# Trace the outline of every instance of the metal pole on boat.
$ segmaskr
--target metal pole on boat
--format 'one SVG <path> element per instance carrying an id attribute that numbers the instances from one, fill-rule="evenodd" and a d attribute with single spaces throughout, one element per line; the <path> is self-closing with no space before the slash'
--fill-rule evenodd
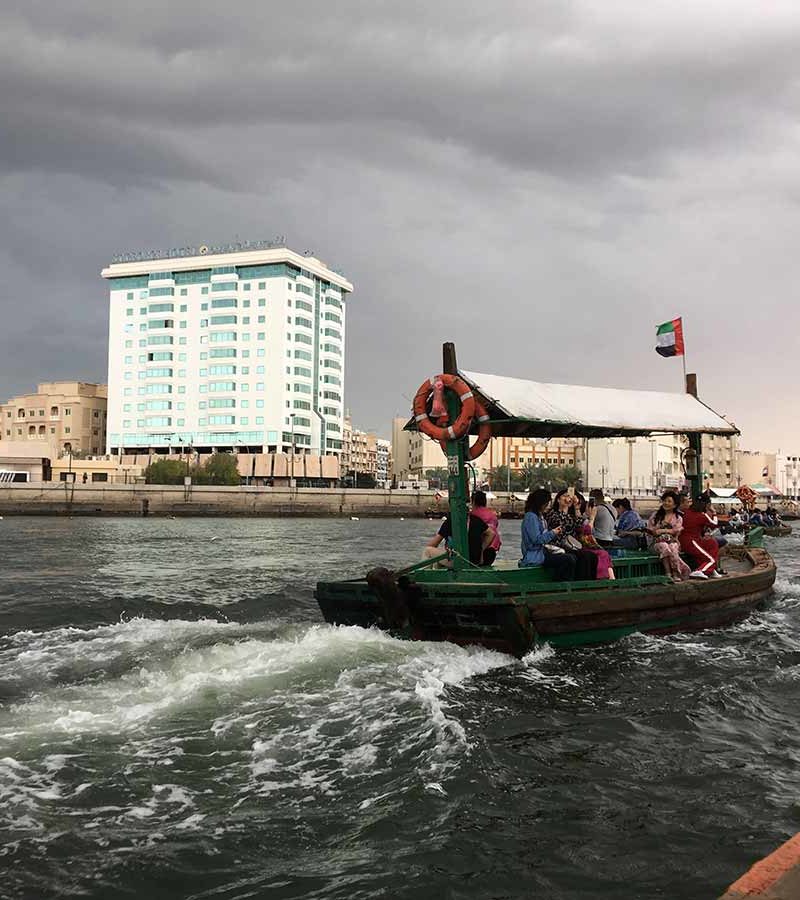
<path id="1" fill-rule="evenodd" d="M 694 452 L 695 458 L 694 473 L 687 472 L 687 477 L 690 483 L 690 488 L 691 496 L 694 497 L 702 493 L 702 474 L 703 470 L 702 459 L 702 434 L 694 432 L 687 435 L 690 449 Z M 686 393 L 698 398 L 697 377 L 696 373 L 688 373 L 685 378 Z"/>
<path id="2" fill-rule="evenodd" d="M 458 570 L 466 567 L 465 560 L 469 560 L 468 530 L 467 519 L 468 505 L 464 447 L 466 442 L 463 440 L 447 441 L 448 487 L 452 546 L 456 554 L 453 561 L 454 569 Z M 443 344 L 443 373 L 457 375 L 458 371 L 455 345 L 451 341 Z M 446 398 L 450 420 L 454 422 L 459 413 L 460 401 L 452 391 L 447 391 Z"/>

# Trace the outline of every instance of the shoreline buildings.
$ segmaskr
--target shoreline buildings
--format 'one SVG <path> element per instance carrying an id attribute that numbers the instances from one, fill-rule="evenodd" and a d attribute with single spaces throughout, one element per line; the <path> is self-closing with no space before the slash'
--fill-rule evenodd
<path id="1" fill-rule="evenodd" d="M 106 452 L 107 390 L 105 385 L 76 381 L 59 381 L 38 383 L 36 392 L 13 397 L 0 405 L 0 447 L 10 451 L 13 445 L 24 445 L 41 456 L 57 457 L 65 453 L 97 455 Z"/>
<path id="2" fill-rule="evenodd" d="M 315 257 L 303 256 L 277 243 L 265 242 L 257 244 L 190 248 L 166 253 L 126 254 L 101 271 L 109 286 L 108 453 L 120 454 L 181 452 L 187 446 L 199 453 L 236 449 L 256 454 L 307 453 L 323 456 L 341 454 L 344 422 L 345 324 L 346 300 L 354 286 Z"/>

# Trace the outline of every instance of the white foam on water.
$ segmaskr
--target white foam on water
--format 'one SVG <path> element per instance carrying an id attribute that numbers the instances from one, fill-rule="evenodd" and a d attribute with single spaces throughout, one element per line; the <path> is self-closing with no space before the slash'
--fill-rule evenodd
<path id="1" fill-rule="evenodd" d="M 779 573 L 776 577 L 774 585 L 774 590 L 781 600 L 796 600 L 800 599 L 800 584 L 785 576 Z"/>
<path id="2" fill-rule="evenodd" d="M 246 626 L 209 620 L 190 621 L 180 620 L 165 621 L 137 618 L 131 620 L 86 629 L 64 627 L 45 632 L 27 631 L 17 632 L 6 639 L 7 649 L 0 651 L 0 679 L 16 680 L 22 675 L 31 680 L 47 678 L 65 670 L 74 669 L 79 673 L 91 670 L 96 667 L 107 667 L 121 660 L 139 659 L 145 661 L 158 654 L 167 655 L 179 652 L 188 642 L 218 637 L 229 640 L 249 633 Z"/>
<path id="3" fill-rule="evenodd" d="M 273 728 L 252 740 L 251 789 L 260 795 L 313 790 L 316 795 L 335 795 L 344 780 L 365 774 L 391 780 L 395 772 L 411 769 L 427 782 L 435 773 L 439 781 L 456 768 L 469 748 L 466 732 L 452 711 L 447 689 L 456 686 L 466 688 L 470 679 L 500 667 L 517 665 L 516 659 L 479 648 L 463 648 L 444 643 L 407 643 L 357 629 L 338 637 L 364 643 L 364 657 L 351 659 L 324 692 L 309 691 L 291 698 L 298 706 L 297 714 L 282 730 Z M 249 728 L 254 724 L 245 717 L 238 727 Z M 376 638 L 383 653 L 374 654 Z"/>
<path id="4" fill-rule="evenodd" d="M 468 736 L 457 715 L 458 699 L 450 696 L 451 689 L 470 690 L 469 680 L 496 669 L 521 665 L 516 659 L 491 651 L 448 644 L 399 641 L 382 632 L 352 627 L 314 626 L 293 637 L 263 639 L 263 627 L 205 622 L 135 620 L 89 630 L 61 629 L 44 634 L 33 632 L 15 634 L 13 644 L 27 655 L 25 664 L 46 673 L 69 663 L 79 666 L 88 660 L 105 664 L 127 654 L 139 663 L 68 684 L 46 684 L 42 691 L 0 711 L 0 748 L 52 745 L 53 751 L 32 769 L 11 765 L 9 783 L 23 786 L 14 796 L 32 815 L 43 802 L 58 802 L 75 795 L 75 786 L 59 784 L 59 774 L 73 755 L 63 747 L 78 745 L 86 752 L 94 739 L 116 739 L 125 777 L 169 771 L 169 783 L 155 784 L 152 795 L 126 802 L 118 814 L 122 820 L 173 823 L 178 815 L 188 828 L 201 821 L 185 815 L 198 799 L 179 784 L 184 750 L 181 743 L 203 733 L 218 744 L 218 767 L 232 783 L 244 781 L 231 804 L 253 795 L 291 794 L 298 803 L 337 795 L 344 783 L 378 776 L 391 781 L 399 770 L 417 772 L 421 784 L 442 784 L 469 751 Z M 77 788 L 83 793 L 91 784 L 85 780 Z"/>
<path id="5" fill-rule="evenodd" d="M 51 755 L 29 765 L 9 756 L 0 759 L 0 819 L 21 830 L 41 833 L 47 831 L 41 816 L 49 809 L 78 796 L 91 787 L 91 782 L 85 782 L 73 787 L 66 786 L 58 780 L 58 773 L 63 769 L 67 756 Z"/>
<path id="6" fill-rule="evenodd" d="M 161 641 L 151 660 L 115 679 L 56 687 L 41 695 L 10 707 L 8 713 L 0 717 L 0 741 L 11 734 L 53 732 L 76 734 L 91 732 L 121 733 L 139 728 L 174 710 L 199 702 L 202 696 L 230 690 L 257 693 L 270 692 L 268 681 L 305 670 L 317 670 L 323 677 L 328 668 L 339 669 L 338 661 L 363 648 L 388 647 L 400 643 L 377 631 L 313 627 L 297 639 L 268 641 L 248 637 L 244 626 L 205 622 L 157 622 L 139 620 L 99 629 L 100 650 L 82 633 L 80 643 L 88 643 L 86 653 L 96 657 L 118 642 L 154 645 Z M 217 642 L 195 648 L 186 646 L 187 639 L 198 634 L 220 636 Z"/>

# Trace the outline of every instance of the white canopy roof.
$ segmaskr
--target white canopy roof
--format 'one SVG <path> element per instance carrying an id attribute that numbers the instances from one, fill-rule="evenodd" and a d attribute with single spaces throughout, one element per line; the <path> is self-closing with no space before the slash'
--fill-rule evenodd
<path id="1" fill-rule="evenodd" d="M 459 374 L 488 402 L 493 434 L 498 435 L 538 437 L 567 436 L 599 437 L 606 436 L 637 436 L 655 433 L 690 433 L 735 434 L 739 431 L 726 420 L 690 394 L 630 390 L 544 383 L 503 376 L 464 371 Z"/>

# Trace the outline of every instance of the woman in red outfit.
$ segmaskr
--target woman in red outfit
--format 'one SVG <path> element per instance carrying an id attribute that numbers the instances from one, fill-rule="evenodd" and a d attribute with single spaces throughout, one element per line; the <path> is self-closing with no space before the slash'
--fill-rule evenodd
<path id="1" fill-rule="evenodd" d="M 693 567 L 690 577 L 701 579 L 720 576 L 717 571 L 719 548 L 717 541 L 712 536 L 706 536 L 706 532 L 717 527 L 718 523 L 717 517 L 708 511 L 710 503 L 707 495 L 701 495 L 694 499 L 689 508 L 683 511 L 683 528 L 679 537 L 681 549 L 692 561 Z"/>

